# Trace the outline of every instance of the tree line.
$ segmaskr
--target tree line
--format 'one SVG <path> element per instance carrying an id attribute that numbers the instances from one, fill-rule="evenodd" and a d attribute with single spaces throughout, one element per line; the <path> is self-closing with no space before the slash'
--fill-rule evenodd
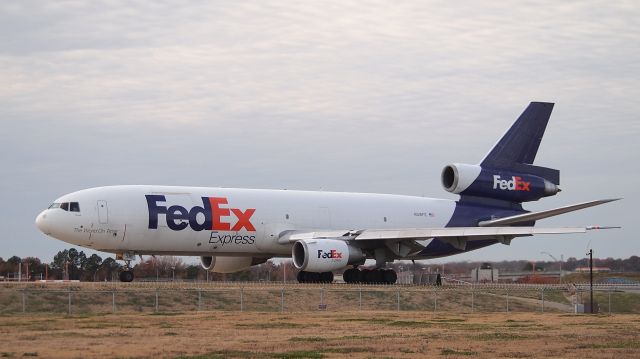
<path id="1" fill-rule="evenodd" d="M 6 260 L 0 257 L 0 279 L 17 280 L 20 276 L 23 281 L 44 279 L 55 280 L 110 281 L 118 281 L 118 275 L 124 266 L 111 257 L 103 258 L 97 254 L 87 255 L 82 251 L 71 248 L 58 252 L 50 263 L 45 263 L 36 257 L 23 257 L 13 256 Z M 269 262 L 253 267 L 248 270 L 229 274 L 209 273 L 198 264 L 187 264 L 180 257 L 168 256 L 147 256 L 132 267 L 136 280 L 189 280 L 268 281 L 283 280 L 284 276 L 289 280 L 295 280 L 297 271 L 290 261 L 281 263 Z"/>
<path id="2" fill-rule="evenodd" d="M 111 257 L 103 258 L 96 254 L 88 256 L 82 251 L 70 248 L 58 252 L 50 263 L 43 263 L 38 257 L 24 257 L 13 256 L 5 260 L 0 257 L 0 278 L 18 279 L 18 271 L 22 271 L 22 280 L 61 279 L 88 281 L 117 281 L 122 265 Z M 198 264 L 186 263 L 180 257 L 168 256 L 148 256 L 135 264 L 133 271 L 137 280 L 175 280 L 248 281 L 294 281 L 298 272 L 290 260 L 268 261 L 244 271 L 229 274 L 209 273 Z M 471 270 L 488 264 L 502 272 L 541 271 L 559 271 L 559 263 L 555 261 L 542 261 L 514 260 L 512 261 L 486 262 L 452 262 L 441 264 L 435 264 L 424 261 L 412 263 L 406 261 L 389 264 L 389 267 L 400 273 L 405 271 L 453 274 L 469 274 Z M 640 257 L 632 256 L 626 259 L 616 259 L 612 258 L 594 259 L 594 266 L 610 268 L 612 272 L 640 272 Z M 572 271 L 579 267 L 585 267 L 589 265 L 587 257 L 579 259 L 571 257 L 562 262 L 562 270 Z"/>

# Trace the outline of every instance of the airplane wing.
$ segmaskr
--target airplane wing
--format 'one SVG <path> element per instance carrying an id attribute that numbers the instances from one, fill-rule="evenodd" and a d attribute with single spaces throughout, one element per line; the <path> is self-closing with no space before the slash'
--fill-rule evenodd
<path id="1" fill-rule="evenodd" d="M 294 242 L 299 240 L 320 239 L 327 239 L 329 238 L 361 241 L 366 240 L 392 240 L 415 239 L 424 239 L 452 237 L 465 237 L 469 240 L 478 240 L 497 237 L 498 236 L 528 236 L 536 234 L 554 234 L 583 233 L 590 229 L 594 229 L 594 227 L 552 227 L 548 228 L 536 227 L 450 227 L 448 228 L 424 228 L 402 229 L 369 229 L 353 231 L 354 230 L 305 232 L 295 231 L 287 231 L 280 236 L 280 242 Z"/>
<path id="2" fill-rule="evenodd" d="M 478 227 L 415 228 L 387 229 L 336 230 L 326 231 L 286 231 L 280 234 L 278 242 L 282 243 L 295 242 L 300 240 L 337 239 L 348 241 L 379 241 L 389 248 L 396 254 L 402 257 L 412 255 L 423 249 L 427 241 L 436 238 L 440 241 L 451 244 L 454 248 L 465 250 L 468 241 L 495 240 L 508 245 L 513 238 L 541 234 L 559 234 L 584 233 L 589 230 L 598 229 L 619 228 L 617 227 L 544 227 L 522 226 L 504 226 L 519 223 L 533 221 L 614 201 L 620 199 L 605 199 L 580 203 L 538 212 L 531 212 L 518 215 L 494 219 L 480 222 Z"/>
<path id="3" fill-rule="evenodd" d="M 347 241 L 381 241 L 395 253 L 402 257 L 412 255 L 424 249 L 423 241 L 435 238 L 449 244 L 458 249 L 465 250 L 467 241 L 490 240 L 495 240 L 508 245 L 513 238 L 538 234 L 560 234 L 583 233 L 589 230 L 614 228 L 616 227 L 599 227 L 595 226 L 585 227 L 505 227 L 460 227 L 438 228 L 390 229 L 377 229 L 305 232 L 301 231 L 288 231 L 281 233 L 279 243 L 294 242 L 301 240 L 340 239 Z"/>

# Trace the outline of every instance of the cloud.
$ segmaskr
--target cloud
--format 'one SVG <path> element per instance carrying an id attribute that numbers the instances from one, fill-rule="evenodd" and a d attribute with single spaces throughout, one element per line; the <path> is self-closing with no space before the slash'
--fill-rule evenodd
<path id="1" fill-rule="evenodd" d="M 155 183 L 369 191 L 452 197 L 440 190 L 439 171 L 448 162 L 477 162 L 531 99 L 558 102 L 537 160 L 563 170 L 564 193 L 559 197 L 530 205 L 543 207 L 623 193 L 630 201 L 602 214 L 608 222 L 629 221 L 639 172 L 634 167 L 638 134 L 640 58 L 637 46 L 639 8 L 632 2 L 541 3 L 506 7 L 501 2 L 477 3 L 338 1 L 318 3 L 265 1 L 184 3 L 177 1 L 136 3 L 64 1 L 48 3 L 21 1 L 0 4 L 0 160 L 10 171 L 0 179 L 2 197 L 22 208 L 0 222 L 16 234 L 26 227 L 31 239 L 38 236 L 31 219 L 44 203 L 65 192 L 98 185 L 122 183 Z M 535 254 L 537 242 L 523 250 L 499 250 L 491 255 L 525 257 Z M 626 231 L 614 235 L 625 243 L 614 255 L 624 256 L 632 245 Z M 11 246 L 25 253 L 33 247 L 16 240 Z M 52 248 L 50 242 L 43 241 L 42 254 Z M 35 202 L 21 202 L 27 192 Z"/>

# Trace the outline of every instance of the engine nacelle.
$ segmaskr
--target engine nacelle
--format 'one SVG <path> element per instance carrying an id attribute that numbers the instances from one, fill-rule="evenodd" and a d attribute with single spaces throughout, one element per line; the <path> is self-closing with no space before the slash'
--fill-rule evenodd
<path id="1" fill-rule="evenodd" d="M 441 177 L 443 186 L 448 192 L 459 194 L 470 186 L 477 179 L 483 169 L 479 165 L 457 164 L 452 164 L 444 167 Z"/>
<path id="2" fill-rule="evenodd" d="M 295 267 L 300 270 L 312 272 L 327 272 L 339 269 L 351 264 L 357 263 L 363 260 L 364 256 L 362 252 L 359 248 L 349 245 L 345 242 L 340 240 L 326 239 L 315 239 L 311 240 L 302 240 L 295 242 L 292 251 L 293 262 Z"/>
<path id="3" fill-rule="evenodd" d="M 232 273 L 244 270 L 252 266 L 266 262 L 267 258 L 239 257 L 215 256 L 201 256 L 201 264 L 204 269 L 217 273 Z"/>
<path id="4" fill-rule="evenodd" d="M 534 201 L 544 197 L 554 195 L 561 190 L 553 183 L 541 177 L 526 173 L 519 173 L 502 170 L 486 169 L 477 165 L 459 164 L 451 164 L 444 168 L 441 176 L 443 187 L 449 192 L 457 194 L 499 199 L 516 202 L 521 202 Z"/>

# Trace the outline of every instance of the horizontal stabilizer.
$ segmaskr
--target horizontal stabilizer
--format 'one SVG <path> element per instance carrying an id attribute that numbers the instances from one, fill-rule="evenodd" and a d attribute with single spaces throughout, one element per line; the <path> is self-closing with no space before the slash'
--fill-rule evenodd
<path id="1" fill-rule="evenodd" d="M 585 228 L 588 230 L 593 230 L 610 229 L 620 229 L 623 227 L 619 226 L 590 226 Z"/>
<path id="2" fill-rule="evenodd" d="M 490 220 L 480 222 L 479 227 L 486 227 L 510 225 L 517 223 L 534 221 L 570 212 L 595 206 L 619 200 L 622 198 L 617 198 L 615 199 L 608 199 L 591 201 L 557 208 L 541 211 L 528 213 L 512 216 Z"/>

